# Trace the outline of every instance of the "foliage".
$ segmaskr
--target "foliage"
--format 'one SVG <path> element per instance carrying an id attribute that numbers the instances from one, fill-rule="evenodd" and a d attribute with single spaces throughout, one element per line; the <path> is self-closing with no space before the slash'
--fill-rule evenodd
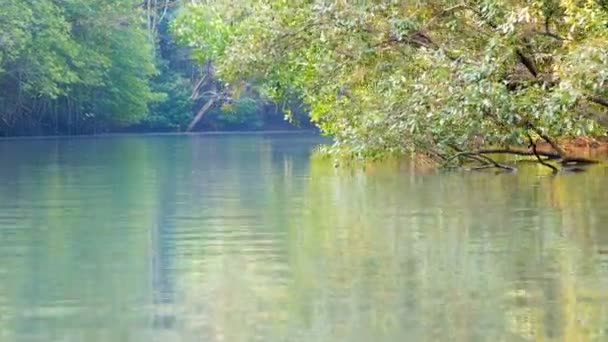
<path id="1" fill-rule="evenodd" d="M 148 103 L 157 98 L 148 85 L 149 77 L 154 74 L 153 47 L 143 27 L 142 18 L 132 0 L 68 0 L 59 2 L 47 0 L 33 1 L 6 0 L 0 15 L 0 106 L 1 132 L 17 131 L 19 126 L 37 126 L 40 130 L 54 131 L 47 126 L 54 126 L 56 132 L 62 125 L 81 130 L 88 121 L 122 124 L 135 122 L 146 116 Z"/>
<path id="2" fill-rule="evenodd" d="M 204 16 L 205 12 L 192 12 L 200 19 L 195 29 L 207 31 L 218 38 L 210 44 L 196 47 L 192 50 L 176 41 L 169 29 L 170 24 L 181 5 L 182 1 L 84 0 L 50 0 L 30 1 L 4 0 L 0 14 L 0 135 L 47 134 L 83 134 L 115 130 L 182 131 L 191 125 L 209 99 L 209 94 L 221 92 L 228 88 L 214 77 L 211 57 L 221 57 L 217 54 L 224 49 L 221 38 L 231 36 L 232 32 L 218 24 L 217 18 Z M 242 100 L 225 93 L 227 101 L 222 111 L 220 102 L 205 115 L 201 129 L 260 129 L 273 124 L 275 117 L 268 115 L 268 100 L 256 92 L 244 91 Z"/>
<path id="3" fill-rule="evenodd" d="M 140 129 L 156 131 L 180 131 L 189 124 L 195 104 L 191 98 L 192 88 L 192 81 L 189 75 L 193 73 L 197 73 L 200 68 L 189 60 L 189 51 L 177 45 L 168 30 L 168 22 L 172 17 L 172 12 L 166 16 L 168 20 L 156 24 L 156 62 L 158 73 L 151 81 L 153 90 L 164 95 L 160 100 L 150 105 L 149 114 L 139 125 Z"/>
<path id="4" fill-rule="evenodd" d="M 506 146 L 525 143 L 529 134 L 550 137 L 603 135 L 606 130 L 599 124 L 605 117 L 608 100 L 608 50 L 608 12 L 601 2 L 568 0 L 559 1 L 547 0 L 537 2 L 472 0 L 462 1 L 337 2 L 321 1 L 248 1 L 218 0 L 191 5 L 175 22 L 174 30 L 181 39 L 186 40 L 200 59 L 215 59 L 220 78 L 232 84 L 244 79 L 256 82 L 266 94 L 277 100 L 295 93 L 310 109 L 311 118 L 326 133 L 335 136 L 337 150 L 361 157 L 375 157 L 417 151 L 440 155 L 456 150 L 472 149 L 482 145 Z"/>
<path id="5" fill-rule="evenodd" d="M 234 79 L 235 83 L 226 83 L 215 78 L 215 61 L 223 61 L 231 38 L 238 34 L 234 26 L 225 25 L 219 12 L 210 11 L 208 5 L 192 6 L 186 5 L 178 14 L 177 18 L 171 24 L 173 33 L 179 41 L 190 49 L 193 61 L 205 67 L 206 73 L 212 80 L 206 83 L 205 92 L 213 95 L 221 104 L 217 106 L 206 115 L 202 121 L 202 125 L 214 129 L 237 129 L 256 130 L 264 127 L 283 126 L 277 122 L 277 108 L 282 107 L 286 115 L 278 118 L 281 122 L 284 119 L 296 126 L 308 126 L 309 121 L 302 107 L 302 103 L 293 93 L 281 98 L 268 96 L 268 92 L 261 88 L 255 80 L 246 78 Z M 203 103 L 211 97 L 205 96 Z M 197 39 L 204 36 L 206 39 Z"/>
<path id="6" fill-rule="evenodd" d="M 143 121 L 141 125 L 150 130 L 168 130 L 181 131 L 188 123 L 192 115 L 192 103 L 189 98 L 190 94 L 189 88 L 190 84 L 188 80 L 178 73 L 171 73 L 168 71 L 162 74 L 163 77 L 156 80 L 153 84 L 154 90 L 165 95 L 163 99 L 150 105 L 150 113 Z"/>
<path id="7" fill-rule="evenodd" d="M 256 99 L 248 97 L 237 98 L 234 102 L 223 104 L 218 111 L 216 111 L 217 118 L 216 119 L 220 125 L 227 126 L 243 126 L 249 129 L 258 129 L 262 127 L 263 123 L 263 119 L 260 114 L 261 112 L 260 105 Z"/>

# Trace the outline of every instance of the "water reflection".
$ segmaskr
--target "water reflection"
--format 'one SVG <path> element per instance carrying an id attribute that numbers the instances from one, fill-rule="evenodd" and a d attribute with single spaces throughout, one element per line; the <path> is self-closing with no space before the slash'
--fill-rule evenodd
<path id="1" fill-rule="evenodd" d="M 456 173 L 415 175 L 396 165 L 375 166 L 358 171 L 335 170 L 328 161 L 309 159 L 310 150 L 319 142 L 315 136 L 170 136 L 103 139 L 3 141 L 0 149 L 0 177 L 0 340 L 57 341 L 326 341 L 600 341 L 608 338 L 608 230 L 601 224 L 608 221 L 608 206 L 604 192 L 607 169 L 599 166 L 583 174 L 544 177 L 533 166 L 514 175 Z"/>

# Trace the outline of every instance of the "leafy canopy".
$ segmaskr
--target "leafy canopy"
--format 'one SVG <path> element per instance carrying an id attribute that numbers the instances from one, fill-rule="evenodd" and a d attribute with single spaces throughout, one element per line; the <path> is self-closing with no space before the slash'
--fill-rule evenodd
<path id="1" fill-rule="evenodd" d="M 4 0 L 0 13 L 0 124 L 0 132 L 14 130 L 14 126 L 24 122 L 34 125 L 69 124 L 76 126 L 83 124 L 87 119 L 102 120 L 109 123 L 126 124 L 138 121 L 147 114 L 148 104 L 157 97 L 150 89 L 149 79 L 155 73 L 153 44 L 144 28 L 143 16 L 134 0 L 66 0 L 62 1 L 44 0 L 29 1 L 19 0 Z"/>
<path id="2" fill-rule="evenodd" d="M 373 157 L 417 151 L 441 154 L 452 149 L 467 149 L 480 145 L 504 145 L 521 144 L 530 132 L 558 137 L 605 134 L 602 125 L 608 104 L 608 12 L 602 2 L 569 0 L 517 1 L 513 0 L 349 1 L 216 0 L 196 3 L 184 10 L 174 25 L 174 32 L 191 46 L 199 60 L 215 59 L 219 74 L 228 84 L 243 79 L 254 80 L 274 99 L 296 94 L 311 110 L 311 118 L 326 133 L 335 136 L 337 150 L 361 157 Z"/>

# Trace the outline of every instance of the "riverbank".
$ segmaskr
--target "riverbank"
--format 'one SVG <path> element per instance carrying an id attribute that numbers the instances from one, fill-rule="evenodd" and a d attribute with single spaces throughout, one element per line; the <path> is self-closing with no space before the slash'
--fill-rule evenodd
<path id="1" fill-rule="evenodd" d="M 145 132 L 139 133 L 135 132 L 115 133 L 86 134 L 78 135 L 61 135 L 17 136 L 0 137 L 0 141 L 11 140 L 23 140 L 68 139 L 106 138 L 126 137 L 135 136 L 200 136 L 243 135 L 298 135 L 302 134 L 311 135 L 320 135 L 319 130 L 269 130 L 265 131 L 212 131 L 190 132 Z"/>
<path id="2" fill-rule="evenodd" d="M 569 155 L 589 158 L 601 158 L 605 159 L 608 155 L 608 137 L 603 137 L 597 138 L 581 136 L 582 137 L 566 138 L 562 138 L 556 139 L 556 143 Z M 546 141 L 541 143 L 537 143 L 537 147 L 539 151 L 548 152 L 557 152 Z"/>

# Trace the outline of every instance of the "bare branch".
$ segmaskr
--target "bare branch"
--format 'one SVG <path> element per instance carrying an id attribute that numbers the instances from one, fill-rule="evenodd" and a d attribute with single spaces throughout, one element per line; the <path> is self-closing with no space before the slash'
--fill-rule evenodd
<path id="1" fill-rule="evenodd" d="M 485 168 L 493 167 L 510 171 L 515 171 L 515 168 L 504 164 L 499 163 L 492 159 L 484 155 L 480 154 L 476 152 L 468 151 L 463 151 L 465 152 L 460 152 L 447 159 L 443 164 L 443 167 L 446 167 L 452 161 L 459 158 L 466 158 L 474 160 L 479 162 L 483 164 L 482 167 Z"/>
<path id="2" fill-rule="evenodd" d="M 608 108 L 608 100 L 597 96 L 589 96 L 586 98 L 590 101 L 600 105 Z"/>
<path id="3" fill-rule="evenodd" d="M 595 164 L 600 163 L 600 161 L 592 159 L 580 157 L 568 156 L 564 158 L 556 152 L 544 151 L 536 151 L 539 156 L 550 158 L 548 159 L 560 159 L 561 164 L 569 164 L 573 163 L 580 164 Z M 474 151 L 475 153 L 482 154 L 506 154 L 524 156 L 535 156 L 534 152 L 528 150 L 511 148 L 488 148 Z"/>
<path id="4" fill-rule="evenodd" d="M 190 97 L 190 100 L 195 100 L 201 97 L 199 91 L 205 81 L 206 81 L 208 74 L 204 74 L 201 78 L 193 88 L 192 93 Z"/>
<path id="5" fill-rule="evenodd" d="M 535 64 L 532 59 L 525 55 L 521 50 L 521 49 L 517 48 L 515 51 L 517 56 L 519 60 L 526 68 L 535 78 L 539 75 L 539 72 Z"/>
<path id="6" fill-rule="evenodd" d="M 528 122 L 527 124 L 529 127 L 531 129 L 544 140 L 562 157 L 560 158 L 566 158 L 566 154 L 564 150 L 555 142 L 548 135 L 544 134 L 541 130 L 530 123 Z"/>
<path id="7" fill-rule="evenodd" d="M 534 156 L 533 152 L 529 150 L 511 148 L 507 147 L 508 148 L 490 148 L 477 150 L 474 152 L 481 154 L 507 154 L 523 156 Z M 560 159 L 561 157 L 559 154 L 550 152 L 541 151 L 537 151 L 538 154 L 542 156 L 547 157 L 550 159 Z"/>
<path id="8" fill-rule="evenodd" d="M 552 169 L 552 173 L 554 174 L 558 173 L 559 170 L 554 166 L 544 161 L 538 153 L 537 150 L 537 146 L 533 139 L 532 138 L 528 132 L 527 136 L 529 140 L 530 145 L 532 148 L 532 150 L 537 159 L 540 164 L 549 168 Z"/>
<path id="9" fill-rule="evenodd" d="M 186 132 L 191 132 L 202 118 L 203 118 L 204 114 L 210 109 L 217 99 L 216 97 L 212 97 L 199 111 L 187 127 Z"/>
<path id="10" fill-rule="evenodd" d="M 169 0 L 165 0 L 164 5 L 163 11 L 161 15 L 158 20 L 159 23 L 161 23 L 164 19 L 168 12 L 169 6 Z"/>

